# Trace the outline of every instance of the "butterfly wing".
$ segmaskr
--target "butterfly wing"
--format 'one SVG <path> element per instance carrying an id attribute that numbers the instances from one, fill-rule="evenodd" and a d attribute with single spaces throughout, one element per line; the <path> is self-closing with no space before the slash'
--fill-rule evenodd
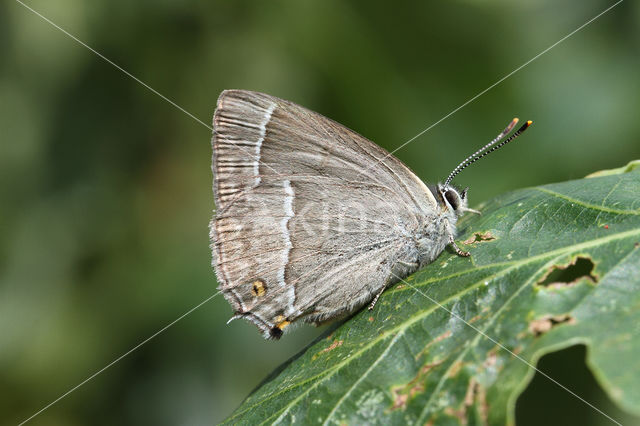
<path id="1" fill-rule="evenodd" d="M 401 162 L 367 139 L 331 120 L 290 102 L 256 92 L 231 90 L 221 93 L 214 118 L 213 157 L 214 193 L 217 211 L 210 226 L 214 264 L 221 290 L 239 317 L 244 317 L 257 325 L 266 337 L 279 337 L 284 327 L 300 317 L 315 323 L 353 310 L 370 300 L 390 282 L 391 273 L 407 274 L 417 254 L 413 237 L 436 203 L 428 188 Z"/>

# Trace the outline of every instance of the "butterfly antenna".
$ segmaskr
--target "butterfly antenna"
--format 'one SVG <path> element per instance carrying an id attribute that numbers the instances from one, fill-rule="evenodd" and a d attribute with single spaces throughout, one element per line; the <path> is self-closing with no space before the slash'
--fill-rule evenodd
<path id="1" fill-rule="evenodd" d="M 449 175 L 444 184 L 444 188 L 448 187 L 454 177 L 467 167 L 488 154 L 502 147 L 513 140 L 521 134 L 533 123 L 530 119 L 508 138 L 502 142 L 498 144 L 507 134 L 509 134 L 518 122 L 518 118 L 514 118 L 509 124 L 498 136 L 461 162 Z"/>

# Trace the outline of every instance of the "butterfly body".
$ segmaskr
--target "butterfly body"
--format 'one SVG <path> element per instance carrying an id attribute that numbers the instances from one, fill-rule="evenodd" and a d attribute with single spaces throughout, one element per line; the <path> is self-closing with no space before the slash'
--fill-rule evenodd
<path id="1" fill-rule="evenodd" d="M 255 324 L 266 338 L 279 338 L 288 324 L 300 320 L 317 324 L 350 313 L 376 298 L 388 286 L 434 260 L 451 243 L 462 254 L 453 241 L 457 217 L 467 210 L 466 190 L 461 193 L 447 185 L 427 186 L 400 161 L 364 137 L 329 119 L 295 104 L 261 93 L 229 89 L 220 95 L 214 117 L 213 157 L 214 193 L 217 210 L 210 226 L 214 266 L 222 292 L 235 311 L 234 318 L 244 318 Z"/>

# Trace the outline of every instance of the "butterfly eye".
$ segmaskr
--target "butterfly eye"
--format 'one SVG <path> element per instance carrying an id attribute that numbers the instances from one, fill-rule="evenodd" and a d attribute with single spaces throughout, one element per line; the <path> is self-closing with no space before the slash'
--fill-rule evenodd
<path id="1" fill-rule="evenodd" d="M 448 189 L 444 194 L 445 197 L 448 202 L 454 210 L 457 210 L 460 204 L 460 197 L 457 192 L 451 189 Z"/>

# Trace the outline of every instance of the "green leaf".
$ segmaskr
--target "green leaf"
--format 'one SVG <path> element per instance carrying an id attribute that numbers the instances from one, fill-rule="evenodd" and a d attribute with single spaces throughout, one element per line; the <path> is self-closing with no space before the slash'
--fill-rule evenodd
<path id="1" fill-rule="evenodd" d="M 640 413 L 640 180 L 640 170 L 520 190 L 499 197 L 478 207 L 484 215 L 467 217 L 459 224 L 461 247 L 471 252 L 471 258 L 462 258 L 447 250 L 433 263 L 384 293 L 373 311 L 363 309 L 327 336 L 323 337 L 275 372 L 226 420 L 230 423 L 257 424 L 263 422 L 292 423 L 299 421 L 339 424 L 383 423 L 486 424 L 513 423 L 515 401 L 535 372 L 523 360 L 534 365 L 542 355 L 580 342 L 588 346 L 588 364 L 600 384 L 617 404 L 631 413 Z"/>
<path id="2" fill-rule="evenodd" d="M 589 178 L 594 177 L 599 177 L 618 174 L 625 173 L 635 170 L 640 168 L 640 160 L 631 161 L 626 165 L 618 168 L 598 171 L 590 174 L 585 177 Z"/>

